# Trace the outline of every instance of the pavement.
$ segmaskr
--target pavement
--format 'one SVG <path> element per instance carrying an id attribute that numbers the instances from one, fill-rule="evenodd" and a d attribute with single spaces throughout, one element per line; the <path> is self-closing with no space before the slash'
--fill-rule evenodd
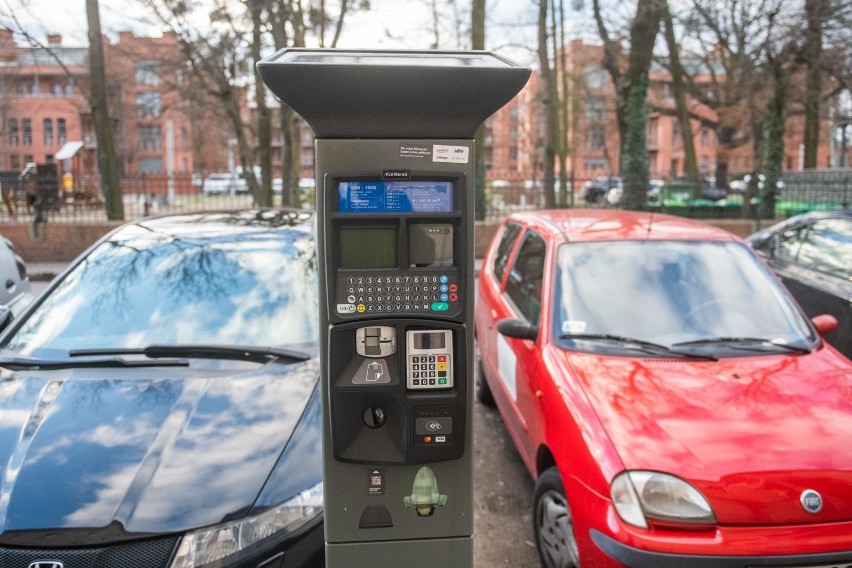
<path id="1" fill-rule="evenodd" d="M 69 262 L 27 262 L 27 271 L 30 277 L 31 282 L 46 282 L 52 280 L 54 277 L 65 269 Z"/>

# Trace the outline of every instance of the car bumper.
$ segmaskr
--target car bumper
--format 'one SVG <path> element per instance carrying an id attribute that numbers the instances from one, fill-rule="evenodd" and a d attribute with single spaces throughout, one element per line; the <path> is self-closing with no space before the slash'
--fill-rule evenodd
<path id="1" fill-rule="evenodd" d="M 766 555 L 754 556 L 750 555 L 732 556 L 664 553 L 638 549 L 621 543 L 592 528 L 590 535 L 593 542 L 612 559 L 631 568 L 681 568 L 686 565 L 692 568 L 746 568 L 763 566 L 777 568 L 787 567 L 792 568 L 806 567 L 811 568 L 845 568 L 852 565 L 852 550 L 841 552 L 794 555 Z"/>

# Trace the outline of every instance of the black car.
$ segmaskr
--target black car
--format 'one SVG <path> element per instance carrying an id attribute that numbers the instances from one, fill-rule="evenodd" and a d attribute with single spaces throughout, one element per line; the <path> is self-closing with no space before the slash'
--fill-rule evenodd
<path id="1" fill-rule="evenodd" d="M 233 213 L 211 213 L 146 219 L 115 230 L 75 261 L 0 337 L 0 566 L 191 568 L 200 566 L 285 568 L 323 565 L 321 410 L 318 389 L 316 271 L 312 215 L 294 211 L 256 210 Z"/>
<path id="2" fill-rule="evenodd" d="M 748 239 L 752 246 L 763 255 L 768 264 L 779 276 L 809 317 L 824 314 L 834 315 L 839 325 L 835 331 L 825 336 L 827 341 L 849 358 L 852 358 L 852 211 L 847 210 L 805 213 L 751 235 Z"/>

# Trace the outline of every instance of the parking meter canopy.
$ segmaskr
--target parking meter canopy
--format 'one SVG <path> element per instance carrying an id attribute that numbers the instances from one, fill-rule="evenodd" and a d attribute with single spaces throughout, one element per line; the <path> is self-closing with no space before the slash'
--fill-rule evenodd
<path id="1" fill-rule="evenodd" d="M 449 52 L 396 50 L 391 51 L 285 48 L 258 63 L 258 70 L 264 82 L 276 96 L 292 108 L 310 124 L 317 138 L 442 138 L 471 139 L 480 124 L 512 98 L 528 80 L 531 70 L 509 60 L 484 51 Z"/>

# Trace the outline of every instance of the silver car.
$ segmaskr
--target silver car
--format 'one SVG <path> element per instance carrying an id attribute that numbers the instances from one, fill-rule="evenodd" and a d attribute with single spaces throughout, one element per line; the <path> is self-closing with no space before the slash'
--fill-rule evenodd
<path id="1" fill-rule="evenodd" d="M 7 308 L 0 311 L 0 320 L 4 320 L 13 314 L 17 314 L 31 299 L 30 283 L 25 264 L 22 258 L 15 253 L 13 243 L 4 237 L 0 237 L 0 308 Z M 0 321 L 0 329 L 6 321 Z"/>

